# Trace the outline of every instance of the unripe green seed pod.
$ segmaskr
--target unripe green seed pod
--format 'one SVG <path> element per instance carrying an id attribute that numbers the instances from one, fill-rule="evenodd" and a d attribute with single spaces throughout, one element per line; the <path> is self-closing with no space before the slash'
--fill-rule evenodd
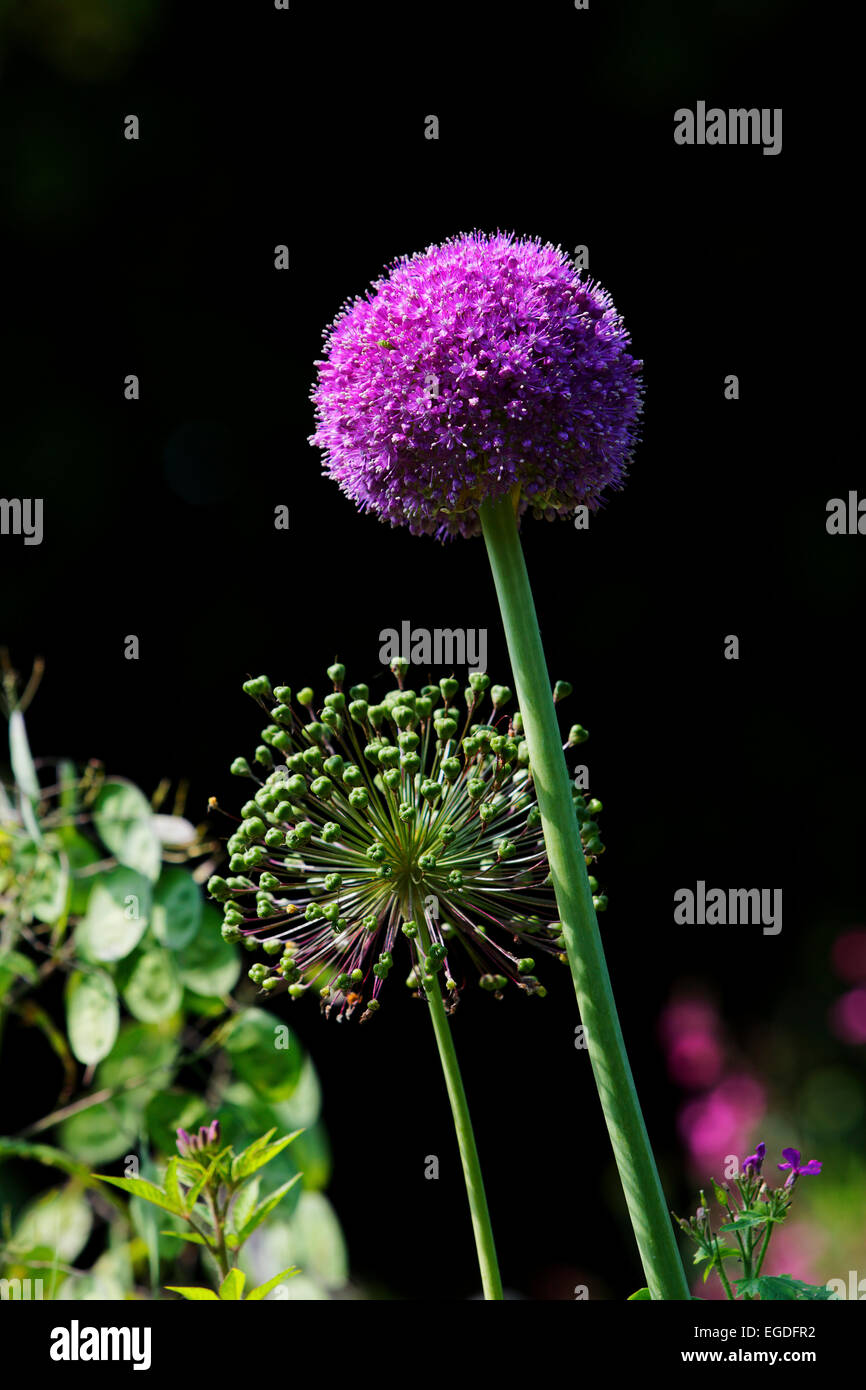
<path id="1" fill-rule="evenodd" d="M 355 699 L 349 705 L 348 710 L 349 714 L 353 721 L 359 724 L 363 724 L 366 720 L 369 706 L 366 700 L 360 699 Z"/>
<path id="2" fill-rule="evenodd" d="M 485 794 L 486 788 L 486 782 L 480 778 L 470 778 L 466 785 L 467 793 L 472 801 L 478 801 Z"/>
<path id="3" fill-rule="evenodd" d="M 397 768 L 391 768 L 382 774 L 382 779 L 386 787 L 392 791 L 399 789 L 402 775 L 401 771 Z"/>
<path id="4" fill-rule="evenodd" d="M 211 897 L 218 901 L 223 902 L 229 898 L 231 891 L 228 884 L 225 879 L 218 875 L 212 875 L 207 882 L 207 890 Z"/>
<path id="5" fill-rule="evenodd" d="M 572 684 L 566 681 L 556 681 L 553 691 L 553 698 L 555 703 L 567 697 L 572 694 L 573 688 Z"/>
<path id="6" fill-rule="evenodd" d="M 444 701 L 448 702 L 454 699 L 459 690 L 459 682 L 453 678 L 444 678 L 439 681 L 439 688 Z"/>
<path id="7" fill-rule="evenodd" d="M 327 800 L 333 795 L 334 785 L 332 779 L 326 776 L 322 776 L 315 779 L 311 785 L 311 790 L 314 795 L 320 799 Z"/>
<path id="8" fill-rule="evenodd" d="M 606 910 L 608 905 L 608 897 L 604 894 L 593 896 L 593 903 L 594 907 L 597 912 L 602 912 Z"/>
<path id="9" fill-rule="evenodd" d="M 567 741 L 570 746 L 575 746 L 584 742 L 588 739 L 589 735 L 583 726 L 576 724 L 570 728 Z"/>
<path id="10" fill-rule="evenodd" d="M 317 747 L 313 746 L 305 750 L 303 754 L 303 759 L 307 768 L 318 770 L 322 768 L 324 759 L 321 750 Z"/>
<path id="11" fill-rule="evenodd" d="M 327 674 L 329 678 L 337 688 L 341 687 L 346 675 L 346 670 L 345 665 L 337 662 L 327 668 Z"/>
<path id="12" fill-rule="evenodd" d="M 368 806 L 369 798 L 367 791 L 362 787 L 358 787 L 349 793 L 349 805 L 356 809 L 363 809 Z"/>
<path id="13" fill-rule="evenodd" d="M 369 705 L 367 712 L 367 721 L 373 729 L 377 729 L 381 728 L 387 716 L 387 711 L 383 705 Z"/>
<path id="14" fill-rule="evenodd" d="M 453 783 L 460 777 L 462 770 L 462 765 L 460 759 L 456 757 L 449 757 L 442 762 L 441 767 L 442 772 L 448 782 Z"/>
<path id="15" fill-rule="evenodd" d="M 257 746 L 255 753 L 255 760 L 261 765 L 269 769 L 273 768 L 274 762 L 270 749 L 264 744 Z"/>
<path id="16" fill-rule="evenodd" d="M 245 836 L 248 840 L 262 838 L 266 832 L 267 827 L 262 819 L 257 816 L 251 816 L 244 819 L 242 823 L 242 829 Z"/>
<path id="17" fill-rule="evenodd" d="M 269 955 L 282 954 L 283 943 L 278 939 L 274 939 L 266 940 L 263 944 L 264 951 Z"/>
<path id="18" fill-rule="evenodd" d="M 593 816 L 600 814 L 603 810 L 603 805 L 601 801 L 596 798 L 594 798 L 589 801 L 587 808 Z"/>
<path id="19" fill-rule="evenodd" d="M 288 706 L 279 704 L 270 711 L 271 718 L 279 725 L 286 727 L 290 727 L 293 722 L 293 715 L 291 710 Z"/>
<path id="20" fill-rule="evenodd" d="M 434 805 L 438 802 L 442 795 L 443 789 L 441 784 L 433 779 L 425 779 L 421 784 L 420 789 L 421 795 L 430 805 Z"/>
<path id="21" fill-rule="evenodd" d="M 242 939 L 242 933 L 235 924 L 223 922 L 221 929 L 221 935 L 223 940 L 230 944 L 235 944 Z"/>
<path id="22" fill-rule="evenodd" d="M 352 700 L 357 700 L 366 701 L 369 697 L 369 687 L 365 684 L 359 684 L 351 686 L 349 694 Z"/>
<path id="23" fill-rule="evenodd" d="M 327 822 L 322 828 L 320 839 L 326 843 L 332 843 L 340 838 L 341 832 L 340 825 L 334 822 Z"/>
<path id="24" fill-rule="evenodd" d="M 314 701 L 314 693 L 311 688 L 306 687 L 298 691 L 296 698 L 299 704 L 305 707 L 310 707 Z"/>
<path id="25" fill-rule="evenodd" d="M 285 730 L 279 730 L 273 737 L 271 741 L 273 747 L 281 752 L 286 753 L 290 751 L 292 747 L 292 742 L 290 734 Z"/>
<path id="26" fill-rule="evenodd" d="M 403 755 L 401 759 L 401 767 L 409 776 L 413 776 L 420 770 L 422 763 L 420 756 L 413 752 L 408 752 Z"/>
<path id="27" fill-rule="evenodd" d="M 243 757 L 239 757 L 234 759 L 230 766 L 230 770 L 233 775 L 246 777 L 253 776 L 248 761 Z"/>
<path id="28" fill-rule="evenodd" d="M 344 783 L 351 788 L 362 784 L 364 780 L 363 772 L 356 766 L 351 764 L 344 767 L 342 774 L 342 779 Z"/>
<path id="29" fill-rule="evenodd" d="M 491 698 L 494 709 L 498 709 L 509 703 L 512 698 L 512 692 L 509 687 L 502 685 L 494 685 L 491 690 Z"/>
<path id="30" fill-rule="evenodd" d="M 269 892 L 275 892 L 280 891 L 282 885 L 279 879 L 271 872 L 265 871 L 260 875 L 259 884 L 260 889 Z"/>
<path id="31" fill-rule="evenodd" d="M 243 683 L 243 687 L 244 692 L 255 698 L 268 698 L 272 694 L 270 684 L 267 676 L 257 676 L 259 677 L 249 679 Z"/>

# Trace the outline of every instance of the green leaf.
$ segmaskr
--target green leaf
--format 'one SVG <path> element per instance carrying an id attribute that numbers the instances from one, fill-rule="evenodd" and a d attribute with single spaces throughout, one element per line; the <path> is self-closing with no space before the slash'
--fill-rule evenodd
<path id="1" fill-rule="evenodd" d="M 182 1128 L 191 1133 L 210 1119 L 210 1113 L 204 1101 L 199 1097 L 186 1092 L 171 1090 L 161 1090 L 149 1100 L 145 1114 L 145 1124 L 154 1147 L 165 1154 L 171 1154 L 175 1147 L 177 1129 Z"/>
<path id="2" fill-rule="evenodd" d="M 17 951 L 9 950 L 0 954 L 0 972 L 8 973 L 10 980 L 22 978 L 31 984 L 39 984 L 39 973 L 35 964 L 27 957 Z"/>
<path id="3" fill-rule="evenodd" d="M 132 963 L 131 971 L 122 991 L 124 1002 L 132 1015 L 145 1023 L 157 1023 L 171 1017 L 181 1006 L 183 991 L 174 958 L 167 950 L 157 946 L 142 950 Z"/>
<path id="4" fill-rule="evenodd" d="M 135 1151 L 139 1129 L 139 1117 L 135 1106 L 128 1097 L 119 1097 L 87 1108 L 65 1119 L 59 1129 L 59 1140 L 67 1150 L 89 1166 L 88 1171 L 97 1165 L 110 1162 Z"/>
<path id="5" fill-rule="evenodd" d="M 9 1138 L 0 1137 L 0 1159 L 10 1157 L 33 1160 L 44 1166 L 59 1170 L 80 1180 L 90 1186 L 95 1186 L 85 1165 L 61 1150 L 48 1145 Z"/>
<path id="6" fill-rule="evenodd" d="M 749 1294 L 752 1298 L 758 1297 L 763 1301 L 817 1301 L 834 1300 L 834 1293 L 825 1286 L 812 1285 L 795 1279 L 789 1274 L 774 1276 L 755 1276 L 736 1280 L 736 1286 L 741 1297 Z"/>
<path id="7" fill-rule="evenodd" d="M 152 823 L 152 810 L 144 794 L 130 782 L 119 779 L 104 783 L 94 803 L 93 815 L 94 825 L 102 841 L 120 863 L 154 881 L 159 877 L 161 865 L 161 845 Z"/>
<path id="8" fill-rule="evenodd" d="M 52 924 L 65 916 L 70 886 L 69 875 L 57 852 L 46 843 L 38 846 L 31 843 L 19 848 L 16 855 L 16 874 L 22 889 L 22 901 L 30 912 L 40 921 Z"/>
<path id="9" fill-rule="evenodd" d="M 265 1010 L 251 1008 L 236 1016 L 226 1033 L 225 1046 L 238 1076 L 249 1083 L 257 1093 L 270 1102 L 284 1101 L 292 1095 L 299 1081 L 303 1067 L 304 1055 L 302 1047 L 286 1026 Z"/>
<path id="10" fill-rule="evenodd" d="M 241 959 L 235 947 L 224 941 L 221 935 L 222 917 L 211 904 L 203 904 L 200 927 L 194 939 L 178 952 L 177 962 L 181 980 L 185 987 L 200 996 L 222 998 L 228 994 L 238 980 L 241 970 Z"/>
<path id="11" fill-rule="evenodd" d="M 251 1290 L 247 1296 L 246 1301 L 260 1301 L 280 1283 L 285 1278 L 289 1278 L 293 1277 L 299 1273 L 298 1267 L 291 1267 L 280 1272 L 264 1283 Z"/>
<path id="12" fill-rule="evenodd" d="M 42 833 L 35 811 L 41 795 L 38 779 L 31 754 L 22 712 L 16 709 L 9 714 L 9 737 L 10 759 L 14 779 L 20 794 L 22 816 L 27 831 L 38 844 L 42 842 Z"/>
<path id="13" fill-rule="evenodd" d="M 258 1201 L 260 1186 L 260 1177 L 256 1177 L 243 1185 L 235 1196 L 232 1211 L 232 1219 L 235 1231 L 240 1231 L 252 1214 Z"/>
<path id="14" fill-rule="evenodd" d="M 728 1234 L 743 1231 L 748 1228 L 771 1222 L 775 1219 L 770 1216 L 766 1210 L 758 1211 L 748 1209 L 738 1214 L 736 1221 L 722 1225 L 719 1229 L 720 1233 Z"/>
<path id="15" fill-rule="evenodd" d="M 232 1301 L 237 1301 L 242 1299 L 243 1292 L 246 1276 L 240 1269 L 234 1268 L 229 1271 L 219 1288 L 219 1296 L 221 1300 Z"/>
<path id="16" fill-rule="evenodd" d="M 77 1184 L 61 1188 L 56 1188 L 41 1196 L 27 1208 L 14 1232 L 15 1243 L 27 1248 L 36 1245 L 51 1246 L 60 1262 L 72 1263 L 88 1242 L 93 1224 L 93 1214 L 88 1203 L 82 1195 Z"/>
<path id="17" fill-rule="evenodd" d="M 100 860 L 101 856 L 95 845 L 71 826 L 64 826 L 58 830 L 57 837 L 65 864 L 70 876 L 71 884 L 68 912 L 75 917 L 85 915 L 90 891 L 98 876 L 83 872 L 90 866 Z"/>
<path id="18" fill-rule="evenodd" d="M 236 1226 L 239 1243 L 245 1242 L 254 1231 L 278 1205 L 286 1194 L 300 1179 L 303 1174 L 299 1173 L 286 1182 L 267 1198 L 257 1205 L 255 1209 L 242 1227 Z"/>
<path id="19" fill-rule="evenodd" d="M 214 1291 L 204 1287 L 186 1286 L 165 1286 L 167 1291 L 176 1292 L 189 1301 L 219 1301 L 218 1296 Z"/>
<path id="20" fill-rule="evenodd" d="M 135 948 L 147 927 L 151 905 L 151 886 L 147 879 L 128 868 L 120 867 L 99 875 L 90 892 L 86 915 L 76 928 L 75 937 L 76 948 L 86 959 L 97 961 L 114 961 L 124 958 Z"/>
<path id="21" fill-rule="evenodd" d="M 65 998 L 67 1029 L 70 1048 L 78 1061 L 87 1066 L 95 1065 L 110 1053 L 117 1038 L 120 1019 L 117 992 L 111 976 L 103 969 L 85 973 L 77 971 L 70 976 L 66 987 Z"/>
<path id="22" fill-rule="evenodd" d="M 235 1181 L 249 1176 L 268 1163 L 292 1143 L 301 1131 L 296 1132 L 278 1141 L 256 1148 L 251 1147 L 233 1161 L 232 1168 L 232 1176 Z"/>
<path id="23" fill-rule="evenodd" d="M 651 1296 L 648 1287 L 643 1287 L 628 1297 L 627 1301 L 651 1301 Z"/>
<path id="24" fill-rule="evenodd" d="M 159 1234 L 165 1237 L 169 1237 L 202 1246 L 207 1244 L 201 1234 L 182 1231 L 178 1231 L 162 1230 Z"/>
<path id="25" fill-rule="evenodd" d="M 200 925 L 204 906 L 201 891 L 189 871 L 178 867 L 164 868 L 154 889 L 151 927 L 156 939 L 171 950 L 177 950 L 187 945 L 195 937 Z"/>
<path id="26" fill-rule="evenodd" d="M 153 1183 L 141 1178 L 124 1178 L 98 1174 L 92 1175 L 134 1196 L 142 1198 L 152 1204 L 170 1212 L 175 1215 L 181 1216 L 185 1215 L 183 1206 L 176 1202 L 165 1192 Z"/>
<path id="27" fill-rule="evenodd" d="M 169 1160 L 166 1170 L 164 1181 L 165 1191 L 170 1201 L 174 1203 L 182 1210 L 186 1211 L 186 1204 L 178 1182 L 178 1157 L 173 1157 Z"/>

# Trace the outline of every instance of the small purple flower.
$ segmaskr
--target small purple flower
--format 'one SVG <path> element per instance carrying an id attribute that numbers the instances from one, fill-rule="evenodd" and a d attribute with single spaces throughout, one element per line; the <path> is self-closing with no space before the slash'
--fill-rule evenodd
<path id="1" fill-rule="evenodd" d="M 743 1162 L 743 1172 L 746 1173 L 751 1169 L 754 1175 L 759 1175 L 766 1152 L 766 1146 L 764 1140 L 757 1144 L 755 1153 L 745 1158 Z"/>
<path id="2" fill-rule="evenodd" d="M 605 488 L 621 488 L 637 441 L 641 399 L 641 364 L 628 352 L 630 338 L 607 292 L 577 269 L 562 250 L 536 240 L 475 231 L 396 261 L 365 295 L 346 303 L 325 336 L 325 354 L 312 395 L 316 410 L 316 431 L 309 441 L 324 451 L 324 470 L 362 509 L 375 511 L 382 520 L 442 539 L 479 533 L 478 505 L 516 492 L 518 509 L 549 519 L 573 515 L 576 505 L 597 509 Z"/>
<path id="3" fill-rule="evenodd" d="M 816 1175 L 820 1173 L 822 1168 L 822 1162 L 813 1159 L 801 1166 L 801 1152 L 791 1148 L 786 1148 L 782 1150 L 784 1158 L 788 1161 L 777 1165 L 780 1170 L 791 1170 L 784 1186 L 789 1187 L 793 1185 L 796 1178 L 802 1175 Z"/>
<path id="4" fill-rule="evenodd" d="M 220 1134 L 219 1119 L 214 1119 L 208 1126 L 201 1126 L 197 1134 L 191 1135 L 181 1127 L 177 1131 L 177 1149 L 182 1158 L 195 1158 L 209 1152 L 218 1145 Z"/>

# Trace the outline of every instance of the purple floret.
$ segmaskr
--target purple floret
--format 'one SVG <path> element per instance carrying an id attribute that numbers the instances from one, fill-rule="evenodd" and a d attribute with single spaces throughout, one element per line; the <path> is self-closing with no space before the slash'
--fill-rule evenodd
<path id="1" fill-rule="evenodd" d="M 365 296 L 347 303 L 328 332 L 313 394 L 317 428 L 310 441 L 323 451 L 324 471 L 364 510 L 371 509 L 387 522 L 441 538 L 479 533 L 478 505 L 520 488 L 519 510 L 546 517 L 571 516 L 579 503 L 595 511 L 604 490 L 621 488 L 636 444 L 641 403 L 641 364 L 628 352 L 630 338 L 606 291 L 579 272 L 561 249 L 508 234 L 472 232 L 397 261 Z"/>

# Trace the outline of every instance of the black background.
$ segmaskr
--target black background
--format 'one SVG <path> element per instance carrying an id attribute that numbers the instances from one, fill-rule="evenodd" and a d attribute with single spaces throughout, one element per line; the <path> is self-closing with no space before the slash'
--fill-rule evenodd
<path id="1" fill-rule="evenodd" d="M 702 980 L 717 992 L 730 1028 L 797 1012 L 808 986 L 814 926 L 843 919 L 863 897 L 860 655 L 864 541 L 825 534 L 826 501 L 856 488 L 863 470 L 844 427 L 852 380 L 837 349 L 842 311 L 823 274 L 841 254 L 824 136 L 803 72 L 809 10 L 780 4 L 463 6 L 439 1 L 434 7 L 319 4 L 163 7 L 130 58 L 95 73 L 69 73 L 26 38 L 12 44 L 3 63 L 13 308 L 5 336 L 2 495 L 45 498 L 44 544 L 3 537 L 3 638 L 20 670 L 41 653 L 48 669 L 27 721 L 35 752 L 96 758 L 149 789 L 162 776 L 191 778 L 189 815 L 203 816 L 209 794 L 240 803 L 228 763 L 254 747 L 261 721 L 239 684 L 250 673 L 325 693 L 324 667 L 338 655 L 354 680 L 390 688 L 377 656 L 384 627 L 487 627 L 492 678 L 509 680 L 493 590 L 481 540 L 440 545 L 363 517 L 320 473 L 308 397 L 323 327 L 394 258 L 462 230 L 502 228 L 589 250 L 590 272 L 610 290 L 646 366 L 644 433 L 627 487 L 583 531 L 526 520 L 522 532 L 552 676 L 576 685 L 564 718 L 586 724 L 592 789 L 605 802 L 603 880 L 612 902 L 602 925 L 627 1042 L 668 1197 L 682 1211 L 691 1203 L 654 1023 L 675 981 Z M 507 1285 L 528 1297 L 569 1299 L 582 1281 L 594 1297 L 621 1298 L 642 1283 L 586 1056 L 572 1046 L 576 1013 L 568 972 L 549 970 L 544 1002 L 466 992 L 454 1021 Z M 318 1064 L 336 1162 L 330 1193 L 347 1233 L 353 1270 L 372 1289 L 414 1300 L 474 1293 L 471 1235 L 447 1107 L 424 1009 L 394 983 L 371 1027 L 325 1025 L 311 1003 L 287 1014 Z M 749 936 L 752 988 L 737 986 L 729 942 L 672 923 L 672 893 L 696 881 L 784 887 L 782 937 Z M 710 105 L 784 107 L 783 150 L 676 147 L 672 112 L 701 98 Z M 124 376 L 140 376 L 141 401 L 123 400 Z M 123 140 L 125 114 L 140 116 L 141 140 Z M 740 661 L 722 659 L 725 635 L 740 636 Z M 276 244 L 290 245 L 291 270 L 273 269 Z M 273 530 L 275 505 L 290 507 L 290 531 Z M 424 1157 L 438 1154 L 440 1182 L 424 1181 Z M 739 375 L 740 400 L 723 399 L 726 374 Z M 124 660 L 126 635 L 140 637 L 140 660 Z M 440 140 L 424 140 L 427 114 L 439 115 Z M 33 1097 L 11 1107 L 23 1125 Z"/>

